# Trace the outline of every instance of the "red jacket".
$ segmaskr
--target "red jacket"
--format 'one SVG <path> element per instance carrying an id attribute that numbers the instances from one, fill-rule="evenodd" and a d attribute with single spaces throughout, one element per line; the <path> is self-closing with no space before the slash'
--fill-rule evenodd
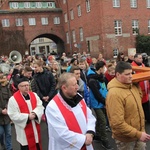
<path id="1" fill-rule="evenodd" d="M 147 80 L 139 82 L 139 84 L 141 88 L 143 94 L 142 103 L 146 103 L 149 99 L 149 95 L 148 97 L 150 88 L 149 84 L 149 81 Z M 130 64 L 133 66 L 138 66 L 134 61 Z M 141 67 L 145 67 L 146 66 L 142 63 Z M 141 72 L 137 72 L 135 73 L 139 73 Z"/>

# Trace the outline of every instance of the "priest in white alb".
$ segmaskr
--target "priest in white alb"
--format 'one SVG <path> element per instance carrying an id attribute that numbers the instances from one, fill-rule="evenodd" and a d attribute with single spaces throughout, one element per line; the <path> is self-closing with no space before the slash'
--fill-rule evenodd
<path id="1" fill-rule="evenodd" d="M 27 78 L 23 77 L 18 79 L 18 91 L 9 99 L 8 106 L 8 114 L 15 126 L 16 132 L 17 140 L 20 144 L 21 148 L 21 150 L 42 150 L 40 134 L 40 126 L 41 118 L 43 114 L 44 108 L 40 99 L 37 95 L 37 94 L 30 91 L 29 90 L 29 82 Z"/>
<path id="2" fill-rule="evenodd" d="M 49 136 L 49 146 L 48 150 L 93 150 L 93 144 L 92 146 L 93 138 L 93 137 L 95 133 L 95 123 L 96 119 L 95 118 L 92 114 L 91 110 L 87 107 L 85 102 L 82 96 L 78 93 L 77 94 L 78 88 L 78 86 L 77 81 L 75 77 L 72 73 L 64 73 L 59 77 L 58 84 L 59 93 L 50 101 L 46 109 L 46 114 L 48 126 Z"/>

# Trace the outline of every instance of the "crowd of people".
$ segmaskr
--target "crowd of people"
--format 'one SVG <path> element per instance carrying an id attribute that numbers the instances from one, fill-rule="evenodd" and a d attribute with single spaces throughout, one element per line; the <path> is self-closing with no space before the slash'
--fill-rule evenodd
<path id="1" fill-rule="evenodd" d="M 118 150 L 146 150 L 146 142 L 150 140 L 150 135 L 145 132 L 145 121 L 150 123 L 149 93 L 150 88 L 148 79 L 137 83 L 132 83 L 132 74 L 141 72 L 139 72 L 132 70 L 132 66 L 136 66 L 145 67 L 143 60 L 142 54 L 129 55 L 127 58 L 122 51 L 119 53 L 116 59 L 112 59 L 107 61 L 103 58 L 103 54 L 101 52 L 97 58 L 83 52 L 83 54 L 73 54 L 72 58 L 68 58 L 64 52 L 58 61 L 54 55 L 50 55 L 46 58 L 36 57 L 30 56 L 24 57 L 20 63 L 11 63 L 7 56 L 2 56 L 1 59 L 3 64 L 9 68 L 4 69 L 4 66 L 0 67 L 0 145 L 3 150 L 12 150 L 11 135 L 11 124 L 14 124 L 16 131 L 16 138 L 19 144 L 21 150 L 42 150 L 40 126 L 41 119 L 42 120 L 46 121 L 48 127 L 49 141 L 49 150 L 93 150 L 92 141 L 96 140 L 100 141 L 102 146 L 107 150 L 113 150 L 107 135 L 107 131 L 112 132 L 112 137 L 115 140 Z"/>

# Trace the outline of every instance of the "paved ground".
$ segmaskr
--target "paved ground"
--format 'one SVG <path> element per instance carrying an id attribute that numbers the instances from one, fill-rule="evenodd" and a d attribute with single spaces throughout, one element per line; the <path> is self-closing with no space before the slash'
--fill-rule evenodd
<path id="1" fill-rule="evenodd" d="M 41 125 L 42 141 L 42 144 L 43 150 L 48 150 L 48 137 L 47 126 L 45 122 L 42 122 Z M 13 150 L 20 150 L 19 144 L 16 142 L 15 131 L 14 126 L 12 126 L 12 138 L 13 146 Z M 101 143 L 97 141 L 94 141 L 94 149 L 97 150 L 105 150 L 101 147 Z M 115 142 L 114 141 L 111 137 L 111 133 L 109 132 L 108 131 L 108 135 L 111 145 L 113 146 L 114 150 L 116 150 Z M 146 124 L 146 129 L 147 133 L 149 133 L 150 135 L 150 124 Z M 147 150 L 150 150 L 150 142 L 148 142 L 147 145 Z"/>

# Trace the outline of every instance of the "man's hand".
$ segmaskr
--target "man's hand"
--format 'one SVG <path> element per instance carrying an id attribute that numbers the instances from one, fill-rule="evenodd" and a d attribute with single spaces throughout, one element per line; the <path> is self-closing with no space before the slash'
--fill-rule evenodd
<path id="1" fill-rule="evenodd" d="M 48 102 L 49 98 L 49 96 L 44 96 L 43 99 L 44 101 Z"/>
<path id="2" fill-rule="evenodd" d="M 85 145 L 87 145 L 87 146 L 91 144 L 92 144 L 93 138 L 93 134 L 91 134 L 87 133 L 86 136 Z"/>
<path id="3" fill-rule="evenodd" d="M 143 131 L 140 139 L 140 141 L 145 142 L 149 141 L 150 139 L 150 135 L 144 132 Z"/>
<path id="4" fill-rule="evenodd" d="M 6 108 L 2 110 L 2 114 L 7 115 L 7 109 Z"/>
<path id="5" fill-rule="evenodd" d="M 32 112 L 29 114 L 29 120 L 34 120 L 36 116 L 36 114 Z"/>

